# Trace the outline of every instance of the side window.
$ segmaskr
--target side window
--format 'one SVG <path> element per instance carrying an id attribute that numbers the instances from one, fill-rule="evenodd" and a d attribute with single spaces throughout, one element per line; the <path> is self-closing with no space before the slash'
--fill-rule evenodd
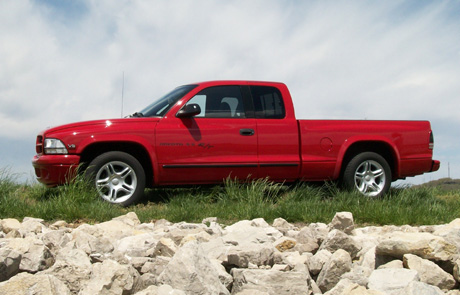
<path id="1" fill-rule="evenodd" d="M 239 86 L 218 86 L 207 88 L 201 91 L 191 99 L 187 104 L 195 103 L 199 105 L 201 109 L 201 113 L 195 117 L 216 118 L 245 118 L 245 112 L 241 92 Z"/>
<path id="2" fill-rule="evenodd" d="M 276 87 L 260 86 L 251 86 L 251 93 L 253 98 L 256 118 L 277 119 L 281 119 L 285 117 L 285 110 L 284 105 L 280 91 Z"/>

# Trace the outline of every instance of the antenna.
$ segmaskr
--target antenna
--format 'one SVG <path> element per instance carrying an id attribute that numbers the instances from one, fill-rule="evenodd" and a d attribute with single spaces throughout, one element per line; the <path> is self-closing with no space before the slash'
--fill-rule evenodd
<path id="1" fill-rule="evenodd" d="M 122 89 L 121 104 L 121 118 L 123 118 L 123 112 L 124 96 L 124 70 L 123 72 L 122 85 Z"/>

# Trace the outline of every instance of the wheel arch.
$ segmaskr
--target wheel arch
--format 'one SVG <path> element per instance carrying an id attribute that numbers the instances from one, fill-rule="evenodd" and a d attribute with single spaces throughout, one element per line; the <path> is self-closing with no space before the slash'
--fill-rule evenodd
<path id="1" fill-rule="evenodd" d="M 124 152 L 132 156 L 137 159 L 142 166 L 144 170 L 146 179 L 146 187 L 152 187 L 154 182 L 153 177 L 154 173 L 153 172 L 152 160 L 148 152 L 143 145 L 135 142 L 116 141 L 114 142 L 99 142 L 93 143 L 89 145 L 82 151 L 80 160 L 81 166 L 81 170 L 84 171 L 88 168 L 89 163 L 98 156 L 104 153 L 108 152 L 117 151 Z"/>
<path id="2" fill-rule="evenodd" d="M 392 181 L 396 180 L 398 175 L 399 167 L 398 162 L 399 156 L 396 151 L 388 142 L 382 141 L 374 140 L 376 141 L 359 141 L 355 142 L 349 146 L 343 154 L 339 172 L 339 179 L 343 179 L 343 174 L 349 162 L 357 155 L 364 152 L 373 152 L 383 157 L 386 161 L 390 167 L 392 177 Z"/>

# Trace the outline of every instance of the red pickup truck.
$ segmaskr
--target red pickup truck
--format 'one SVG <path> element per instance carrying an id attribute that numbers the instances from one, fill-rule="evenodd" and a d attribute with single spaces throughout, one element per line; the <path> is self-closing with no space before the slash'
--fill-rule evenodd
<path id="1" fill-rule="evenodd" d="M 218 183 L 228 177 L 245 180 L 249 178 L 267 178 L 279 182 L 338 180 L 347 187 L 356 189 L 366 196 L 375 197 L 383 195 L 390 188 L 391 181 L 438 170 L 441 162 L 432 159 L 434 140 L 429 121 L 311 120 L 296 120 L 292 100 L 287 87 L 283 83 L 243 81 L 212 81 L 180 86 L 154 102 L 143 110 L 125 118 L 74 123 L 48 129 L 38 134 L 36 141 L 36 155 L 32 161 L 38 180 L 48 186 L 54 186 L 66 183 L 80 171 L 90 178 L 104 200 L 126 206 L 140 199 L 145 187 Z"/>

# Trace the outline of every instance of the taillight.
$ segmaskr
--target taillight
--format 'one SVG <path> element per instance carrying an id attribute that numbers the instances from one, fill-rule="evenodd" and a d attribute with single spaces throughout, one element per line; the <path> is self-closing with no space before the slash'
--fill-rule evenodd
<path id="1" fill-rule="evenodd" d="M 434 132 L 430 131 L 430 136 L 429 145 L 429 149 L 433 150 L 434 148 L 434 138 L 433 133 Z"/>
<path id="2" fill-rule="evenodd" d="M 41 154 L 43 151 L 43 136 L 39 135 L 38 137 L 37 135 L 36 144 L 36 152 L 37 154 Z"/>

